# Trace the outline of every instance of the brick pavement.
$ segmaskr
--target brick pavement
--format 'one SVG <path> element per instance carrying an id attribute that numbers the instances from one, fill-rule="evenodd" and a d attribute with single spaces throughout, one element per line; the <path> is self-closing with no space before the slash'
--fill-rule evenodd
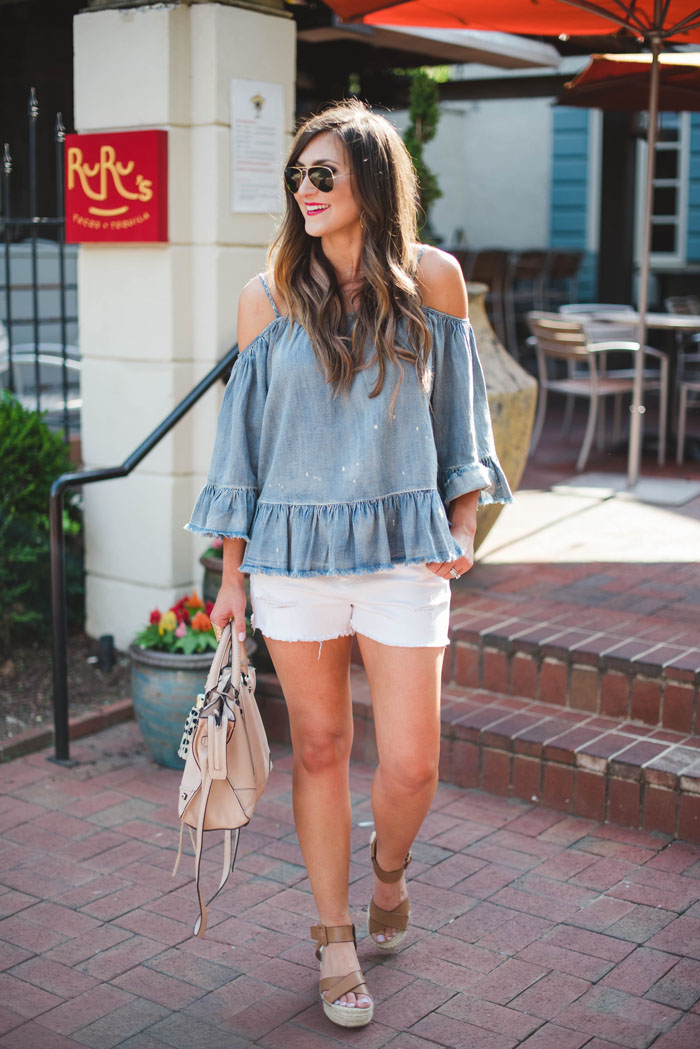
<path id="1" fill-rule="evenodd" d="M 376 1002 L 375 1020 L 368 1028 L 348 1033 L 326 1021 L 317 1002 L 319 976 L 307 930 L 315 914 L 294 831 L 291 812 L 291 758 L 288 748 L 275 746 L 275 768 L 252 825 L 242 835 L 237 869 L 227 890 L 212 905 L 206 940 L 191 938 L 196 904 L 189 856 L 175 879 L 170 876 L 177 836 L 174 810 L 178 774 L 152 765 L 133 722 L 73 743 L 74 769 L 56 767 L 43 752 L 0 766 L 0 1045 L 3 1049 L 169 1049 L 313 1048 L 351 1045 L 400 1049 L 610 1049 L 614 1048 L 696 1049 L 700 1041 L 700 848 L 655 832 L 627 829 L 444 783 L 417 842 L 411 873 L 412 923 L 409 936 L 396 956 L 380 956 L 363 937 L 358 951 Z M 368 853 L 371 766 L 353 763 L 352 911 L 364 938 L 363 913 L 372 884 Z M 204 858 L 205 874 L 216 877 L 218 850 Z"/>

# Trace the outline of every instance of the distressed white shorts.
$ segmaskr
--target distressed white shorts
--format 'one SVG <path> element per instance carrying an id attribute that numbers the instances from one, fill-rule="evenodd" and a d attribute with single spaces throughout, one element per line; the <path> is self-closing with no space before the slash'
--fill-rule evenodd
<path id="1" fill-rule="evenodd" d="M 359 633 L 383 644 L 404 647 L 441 647 L 448 644 L 450 589 L 448 581 L 436 575 L 425 564 L 397 566 L 374 573 L 296 578 L 256 573 L 250 573 L 250 593 L 253 610 L 253 624 L 268 638 L 286 641 L 323 641 Z"/>

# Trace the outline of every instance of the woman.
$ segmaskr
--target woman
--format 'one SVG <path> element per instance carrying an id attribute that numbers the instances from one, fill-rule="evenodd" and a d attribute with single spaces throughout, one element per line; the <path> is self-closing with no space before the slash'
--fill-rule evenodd
<path id="1" fill-rule="evenodd" d="M 353 728 L 349 676 L 352 636 L 356 634 L 371 688 L 379 761 L 371 792 L 375 828 L 370 851 L 376 878 L 370 909 L 370 934 L 380 951 L 395 950 L 405 936 L 410 910 L 404 876 L 413 842 L 434 796 L 438 778 L 441 670 L 449 620 L 449 581 L 472 568 L 477 502 L 509 501 L 511 496 L 494 449 L 483 379 L 468 323 L 466 290 L 459 265 L 449 254 L 416 244 L 417 181 L 408 153 L 391 123 L 356 102 L 344 102 L 307 121 L 296 134 L 285 173 L 286 213 L 270 254 L 270 272 L 251 280 L 240 295 L 238 321 L 239 357 L 224 397 L 210 473 L 188 527 L 197 533 L 224 536 L 224 578 L 210 619 L 221 627 L 233 616 L 239 637 L 244 637 L 244 574 L 249 573 L 255 625 L 262 631 L 287 701 L 294 755 L 293 800 L 296 828 L 320 919 L 311 931 L 321 963 L 321 999 L 326 1016 L 341 1026 L 362 1026 L 372 1019 L 373 1003 L 358 962 L 348 904 L 351 817 L 349 763 Z"/>

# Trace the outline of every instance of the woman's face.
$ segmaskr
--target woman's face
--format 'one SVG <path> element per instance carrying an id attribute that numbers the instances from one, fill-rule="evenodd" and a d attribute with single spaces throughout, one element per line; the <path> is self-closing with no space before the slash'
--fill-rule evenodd
<path id="1" fill-rule="evenodd" d="M 360 225 L 361 208 L 353 196 L 352 178 L 349 165 L 342 142 L 331 132 L 321 132 L 304 147 L 294 165 L 305 169 L 319 164 L 332 169 L 336 176 L 331 192 L 322 192 L 313 186 L 306 175 L 294 197 L 305 219 L 306 233 L 314 237 L 326 237 Z"/>

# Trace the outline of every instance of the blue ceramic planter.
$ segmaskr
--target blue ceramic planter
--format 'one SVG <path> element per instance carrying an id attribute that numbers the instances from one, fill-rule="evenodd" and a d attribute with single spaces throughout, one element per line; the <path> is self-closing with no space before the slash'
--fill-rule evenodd
<path id="1" fill-rule="evenodd" d="M 184 769 L 184 763 L 177 753 L 187 713 L 195 702 L 197 694 L 202 692 L 214 651 L 191 656 L 142 648 L 132 645 L 129 650 L 131 661 L 131 693 L 135 716 L 150 752 L 158 764 L 177 769 Z"/>

